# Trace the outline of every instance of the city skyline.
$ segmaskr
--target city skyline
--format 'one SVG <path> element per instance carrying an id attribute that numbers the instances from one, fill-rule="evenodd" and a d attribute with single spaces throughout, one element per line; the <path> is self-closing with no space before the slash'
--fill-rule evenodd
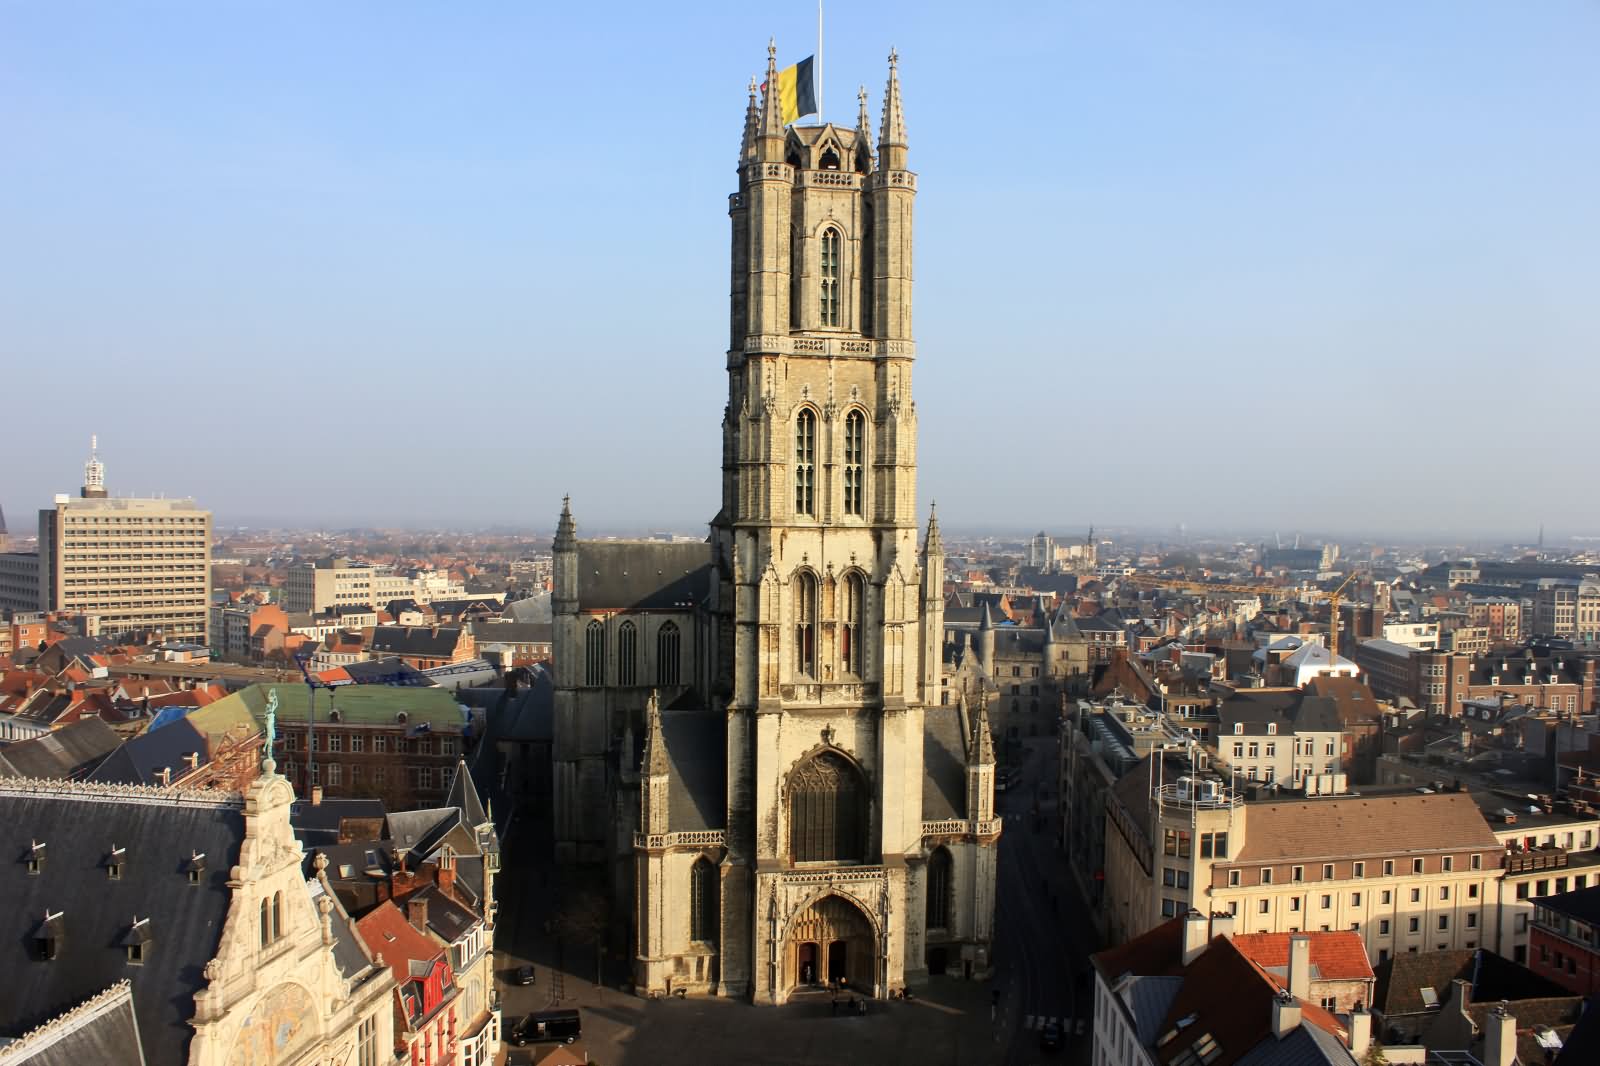
<path id="1" fill-rule="evenodd" d="M 484 9 L 471 19 L 413 10 L 320 12 L 316 25 L 274 12 L 80 14 L 11 7 L 0 18 L 17 59 L 0 76 L 16 161 L 0 178 L 0 218 L 14 251 L 0 271 L 11 387 L 73 405 L 35 404 L 12 412 L 31 459 L 0 488 L 13 528 L 75 484 L 90 432 L 100 432 L 112 493 L 190 496 L 219 515 L 326 524 L 552 524 L 565 492 L 588 529 L 652 522 L 694 529 L 716 511 L 715 485 L 694 474 L 716 464 L 726 287 L 724 226 L 746 85 L 774 32 L 784 64 L 815 51 L 814 11 L 684 19 L 648 7 L 604 24 L 592 13 Z M 1600 243 L 1596 148 L 1576 137 L 1600 92 L 1583 47 L 1600 13 L 1574 3 L 1513 12 L 1478 4 L 1320 13 L 1153 7 L 1149 18 L 1085 6 L 956 18 L 956 8 L 829 11 L 826 118 L 853 126 L 860 82 L 876 124 L 887 48 L 901 50 L 912 170 L 924 172 L 918 232 L 920 493 L 954 527 L 980 527 L 1024 491 L 1045 529 L 1106 525 L 1400 530 L 1457 536 L 1595 533 L 1600 517 L 1561 473 L 1596 437 L 1573 409 L 1517 443 L 1464 415 L 1510 391 L 1527 398 L 1588 369 L 1600 322 L 1584 287 Z M 1481 487 L 1502 485 L 1509 515 L 1483 509 Z M 96 387 L 64 393 L 60 368 Z M 660 115 L 647 109 L 662 84 L 673 89 Z"/>

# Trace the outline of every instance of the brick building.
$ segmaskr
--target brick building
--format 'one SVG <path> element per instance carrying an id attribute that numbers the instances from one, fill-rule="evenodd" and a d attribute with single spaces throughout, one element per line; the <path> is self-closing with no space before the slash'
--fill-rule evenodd
<path id="1" fill-rule="evenodd" d="M 1539 652 L 1519 648 L 1476 656 L 1413 648 L 1382 639 L 1363 642 L 1355 649 L 1355 657 L 1379 698 L 1394 700 L 1405 698 L 1433 714 L 1459 715 L 1463 704 L 1471 700 L 1499 701 L 1503 697 L 1524 706 L 1568 712 L 1585 712 L 1594 708 L 1597 689 L 1597 660 L 1559 651 Z"/>
<path id="2" fill-rule="evenodd" d="M 1600 885 L 1536 899 L 1531 934 L 1531 952 L 1528 965 L 1534 972 L 1580 995 L 1591 995 L 1600 991 Z"/>

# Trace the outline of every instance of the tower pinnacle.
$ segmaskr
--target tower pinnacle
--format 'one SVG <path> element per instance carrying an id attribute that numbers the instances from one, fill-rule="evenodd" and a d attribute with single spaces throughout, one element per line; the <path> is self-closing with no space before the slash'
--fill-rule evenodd
<path id="1" fill-rule="evenodd" d="M 763 138 L 779 138 L 779 154 L 781 157 L 781 139 L 783 135 L 783 126 L 777 76 L 775 40 L 769 40 L 768 57 L 760 133 Z"/>
<path id="2" fill-rule="evenodd" d="M 880 158 L 880 169 L 904 169 L 907 140 L 898 75 L 898 53 L 892 49 L 889 55 L 889 72 L 883 108 L 879 140 Z"/>
<path id="3" fill-rule="evenodd" d="M 753 160 L 755 156 L 756 140 L 760 124 L 760 111 L 756 97 L 758 87 L 756 78 L 752 75 L 748 88 L 749 95 L 742 137 L 740 156 L 741 166 Z"/>
<path id="4" fill-rule="evenodd" d="M 576 526 L 570 508 L 570 496 L 566 494 L 563 498 L 563 506 L 553 544 L 553 550 L 574 550 L 576 546 Z"/>

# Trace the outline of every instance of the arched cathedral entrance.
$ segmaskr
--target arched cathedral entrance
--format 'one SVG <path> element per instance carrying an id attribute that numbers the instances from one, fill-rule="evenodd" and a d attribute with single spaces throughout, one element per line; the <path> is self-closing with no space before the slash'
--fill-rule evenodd
<path id="1" fill-rule="evenodd" d="M 873 927 L 858 905 L 836 894 L 820 898 L 791 923 L 784 954 L 784 984 L 789 991 L 840 984 L 869 996 L 874 994 L 877 948 Z"/>

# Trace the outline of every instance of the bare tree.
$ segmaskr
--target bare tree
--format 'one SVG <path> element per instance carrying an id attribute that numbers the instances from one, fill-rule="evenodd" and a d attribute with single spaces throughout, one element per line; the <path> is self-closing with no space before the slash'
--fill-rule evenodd
<path id="1" fill-rule="evenodd" d="M 604 895 L 592 889 L 576 889 L 568 893 L 560 910 L 555 917 L 553 928 L 561 940 L 570 940 L 581 943 L 593 943 L 596 951 L 596 986 L 603 985 L 603 956 L 605 935 L 609 924 L 609 905 Z"/>

